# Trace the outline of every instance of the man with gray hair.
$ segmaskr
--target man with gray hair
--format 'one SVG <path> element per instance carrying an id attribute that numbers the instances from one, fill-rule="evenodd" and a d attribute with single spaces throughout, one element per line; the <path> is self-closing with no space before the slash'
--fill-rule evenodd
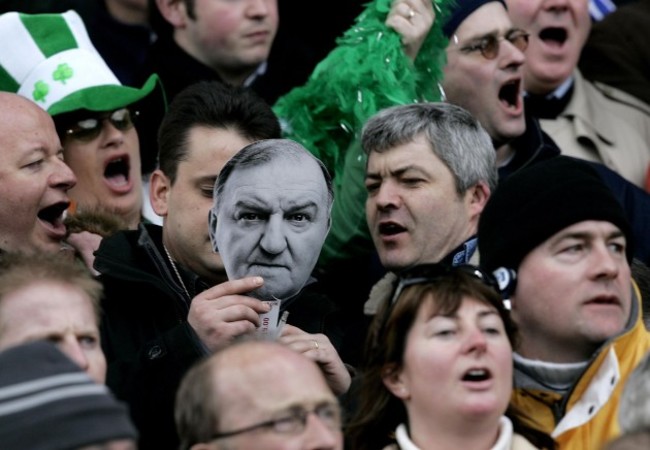
<path id="1" fill-rule="evenodd" d="M 345 315 L 348 322 L 346 337 L 344 360 L 355 364 L 360 358 L 361 343 L 365 338 L 366 328 L 385 295 L 389 293 L 398 272 L 418 264 L 443 262 L 454 265 L 478 262 L 476 235 L 479 217 L 498 180 L 495 151 L 490 137 L 478 120 L 462 107 L 446 103 L 425 102 L 391 107 L 381 111 L 369 119 L 362 130 L 361 145 L 367 159 L 364 182 L 367 195 L 365 206 L 367 227 L 377 253 L 378 261 L 376 272 L 384 275 L 371 289 L 369 298 L 362 309 L 358 298 L 339 289 L 336 294 L 337 298 L 345 297 L 338 303 L 347 305 Z M 359 243 L 367 238 L 358 223 L 362 218 L 352 207 L 348 207 L 349 214 L 332 231 L 341 234 L 342 241 Z M 346 193 L 338 201 L 358 202 L 358 196 L 353 193 Z M 350 239 L 348 233 L 353 233 L 354 237 Z"/>

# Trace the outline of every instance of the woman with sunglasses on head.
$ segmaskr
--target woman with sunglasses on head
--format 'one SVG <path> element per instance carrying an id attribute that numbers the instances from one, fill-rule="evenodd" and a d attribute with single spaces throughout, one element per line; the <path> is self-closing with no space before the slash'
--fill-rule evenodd
<path id="1" fill-rule="evenodd" d="M 32 100 L 53 117 L 63 149 L 63 159 L 75 174 L 78 183 L 67 192 L 73 202 L 67 214 L 81 213 L 93 220 L 108 222 L 105 226 L 112 232 L 115 223 L 120 228 L 136 228 L 143 219 L 144 196 L 143 177 L 155 169 L 155 132 L 165 110 L 165 100 L 162 87 L 156 75 L 152 75 L 140 89 L 122 85 L 91 43 L 83 22 L 77 13 L 72 10 L 62 14 L 22 14 L 11 12 L 0 15 L 0 38 L 12 43 L 13 51 L 0 54 L 0 74 L 0 90 L 13 91 Z"/>
<path id="2" fill-rule="evenodd" d="M 414 267 L 402 275 L 389 298 L 375 317 L 367 339 L 365 358 L 361 373 L 358 408 L 347 429 L 348 441 L 352 450 L 400 449 L 405 450 L 463 449 L 488 450 L 555 448 L 550 436 L 530 432 L 509 407 L 512 384 L 512 350 L 516 332 L 500 295 L 492 286 L 497 283 L 473 266 L 450 267 L 438 264 Z"/>

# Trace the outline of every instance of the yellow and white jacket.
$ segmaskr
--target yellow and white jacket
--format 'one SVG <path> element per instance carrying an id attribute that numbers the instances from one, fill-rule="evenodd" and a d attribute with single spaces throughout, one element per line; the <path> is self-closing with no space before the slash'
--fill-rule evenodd
<path id="1" fill-rule="evenodd" d="M 562 395 L 544 388 L 539 384 L 533 387 L 534 381 L 515 367 L 515 387 L 512 398 L 512 403 L 535 422 L 531 425 L 551 435 L 557 441 L 559 450 L 596 450 L 621 433 L 618 421 L 618 410 L 619 400 L 625 383 L 630 374 L 650 348 L 650 333 L 646 330 L 641 315 L 641 295 L 634 283 L 632 309 L 628 324 L 623 332 L 607 341 L 602 346 L 594 355 L 583 373 L 566 394 Z"/>

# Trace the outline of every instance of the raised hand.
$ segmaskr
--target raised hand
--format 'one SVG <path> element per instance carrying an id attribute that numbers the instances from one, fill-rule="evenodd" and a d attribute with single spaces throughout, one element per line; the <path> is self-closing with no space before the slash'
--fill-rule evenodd
<path id="1" fill-rule="evenodd" d="M 244 294 L 260 287 L 264 280 L 260 277 L 247 277 L 218 284 L 196 296 L 192 301 L 188 317 L 188 321 L 200 339 L 209 351 L 213 352 L 226 345 L 235 337 L 252 332 L 260 323 L 259 313 L 268 312 L 270 308 L 268 304 Z"/>

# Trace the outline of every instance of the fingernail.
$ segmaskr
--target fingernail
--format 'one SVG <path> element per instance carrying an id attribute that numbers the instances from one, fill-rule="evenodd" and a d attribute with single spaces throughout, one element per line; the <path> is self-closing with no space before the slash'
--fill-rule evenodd
<path id="1" fill-rule="evenodd" d="M 254 283 L 257 285 L 262 285 L 263 283 L 263 278 L 261 277 L 255 277 L 254 279 Z"/>

